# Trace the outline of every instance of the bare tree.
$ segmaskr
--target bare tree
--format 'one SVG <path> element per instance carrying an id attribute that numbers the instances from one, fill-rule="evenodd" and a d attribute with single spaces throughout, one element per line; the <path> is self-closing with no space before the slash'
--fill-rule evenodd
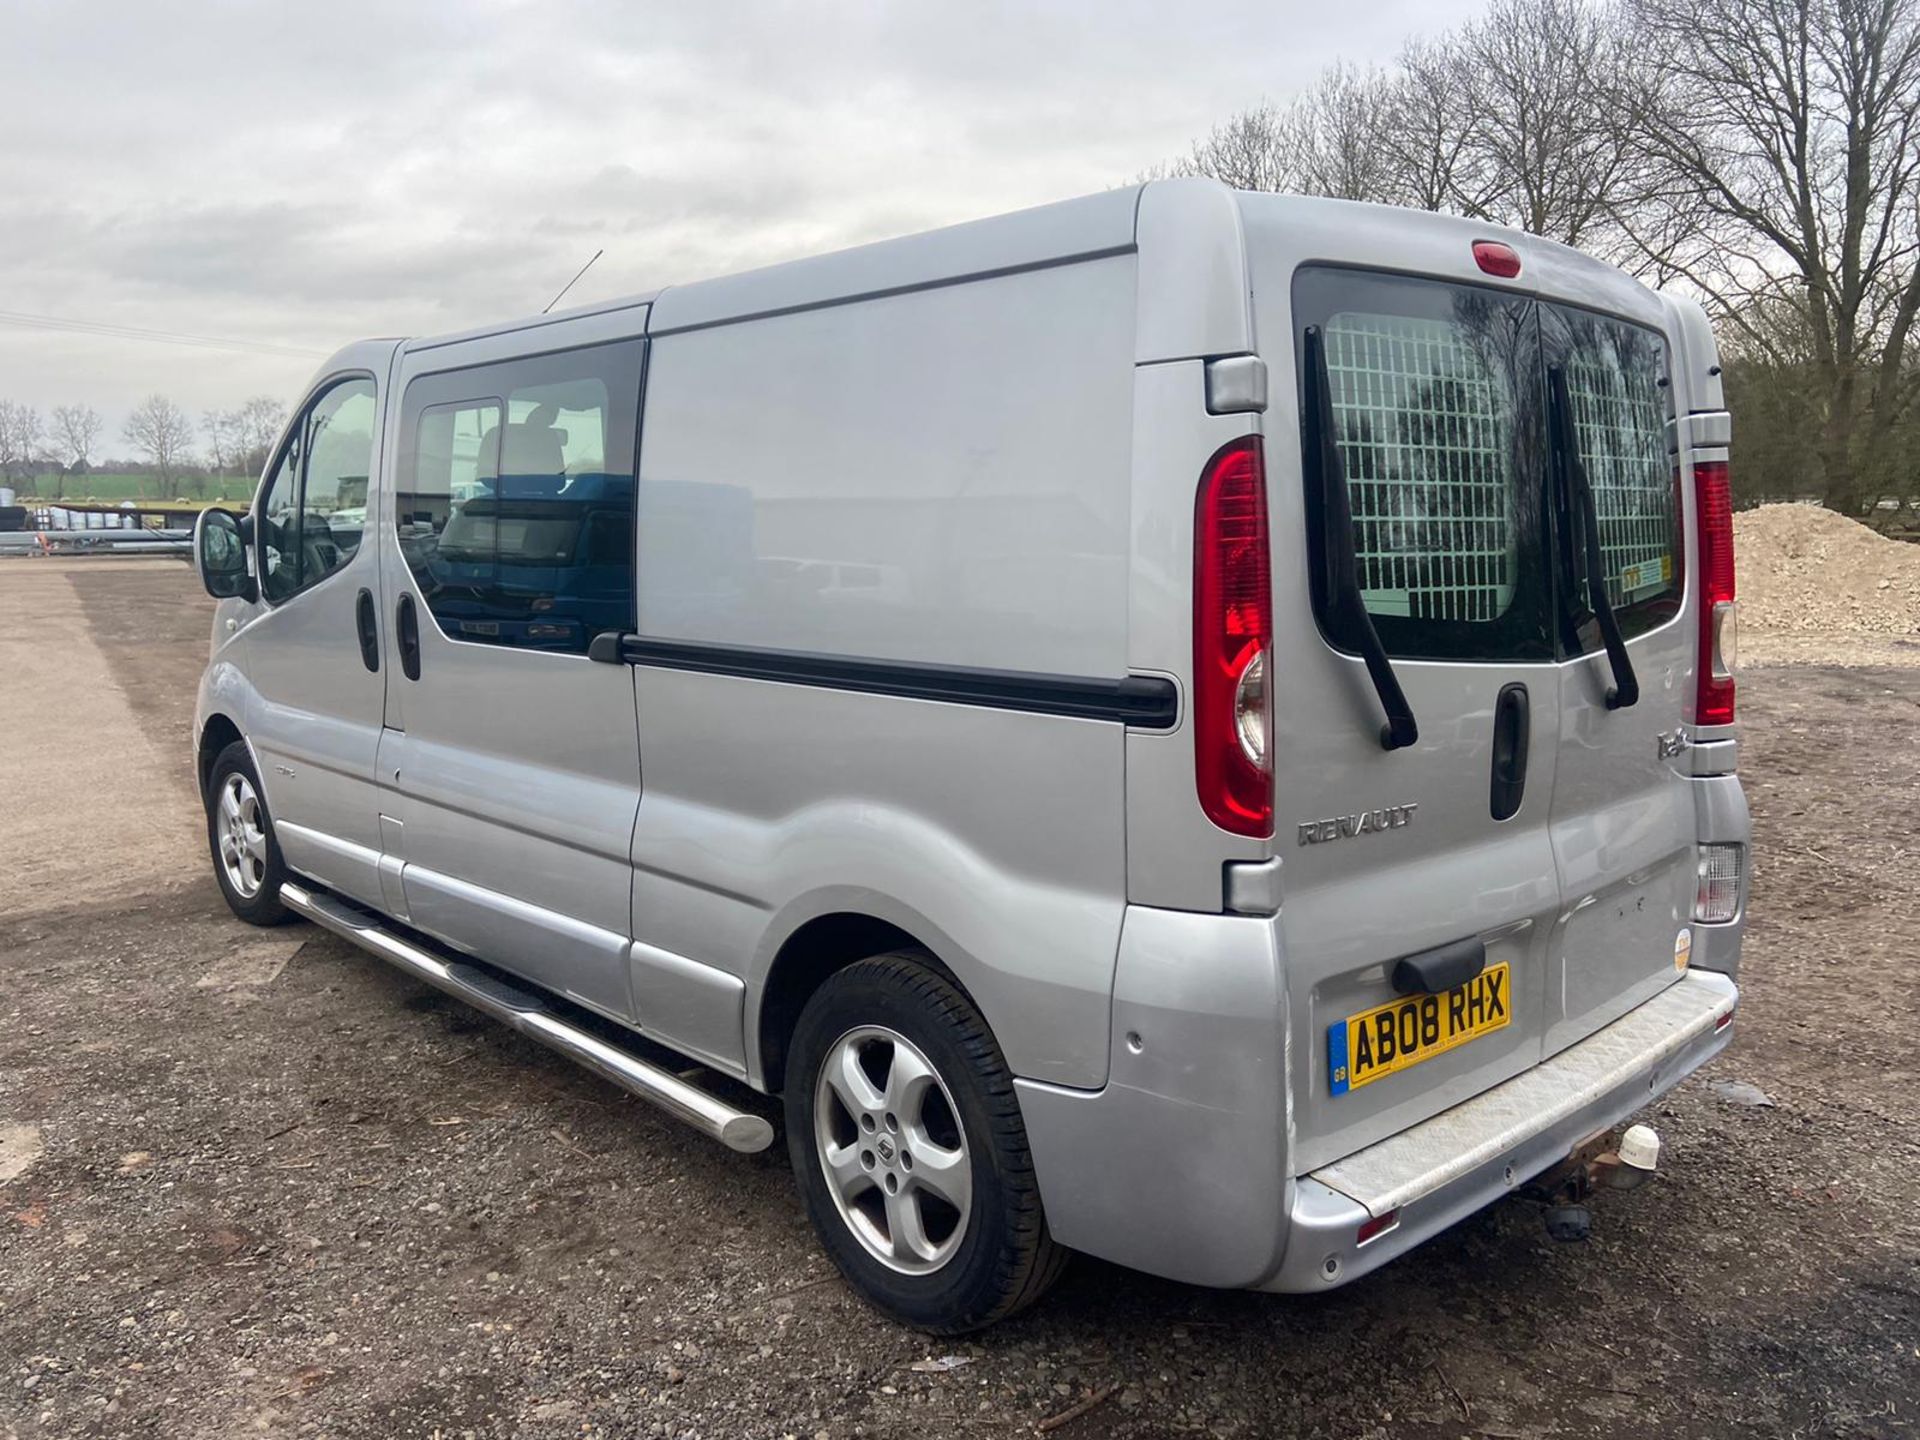
<path id="1" fill-rule="evenodd" d="M 257 478 L 264 469 L 270 452 L 285 424 L 287 409 L 283 402 L 272 396 L 264 395 L 250 398 L 231 416 L 233 423 L 234 462 L 249 476 Z"/>
<path id="2" fill-rule="evenodd" d="M 1334 64 L 1283 110 L 1266 103 L 1220 123 L 1176 168 L 1182 173 L 1210 175 L 1233 186 L 1405 204 L 1502 222 L 1569 243 L 1627 250 L 1611 241 L 1611 221 L 1644 170 L 1618 102 L 1629 51 L 1618 25 L 1591 0 L 1497 0 L 1486 17 L 1449 36 L 1408 44 L 1390 72 Z"/>
<path id="3" fill-rule="evenodd" d="M 1290 178 L 1282 117 L 1272 105 L 1264 102 L 1254 108 L 1234 114 L 1193 145 L 1189 155 L 1173 163 L 1170 169 L 1173 174 L 1213 178 L 1239 190 L 1277 191 L 1289 188 Z"/>
<path id="4" fill-rule="evenodd" d="M 152 394 L 127 419 L 124 436 L 153 467 L 164 498 L 178 498 L 184 474 L 191 461 L 189 450 L 192 437 L 192 425 L 186 413 L 165 395 Z"/>
<path id="5" fill-rule="evenodd" d="M 43 459 L 45 449 L 43 424 L 39 412 L 27 404 L 0 399 L 0 475 L 23 485 L 32 481 Z"/>
<path id="6" fill-rule="evenodd" d="M 1376 69 L 1361 69 L 1338 63 L 1324 72 L 1283 114 L 1282 143 L 1288 166 L 1290 188 L 1339 199 L 1394 202 L 1405 198 L 1406 182 L 1395 170 L 1392 152 L 1379 142 L 1390 125 L 1394 95 L 1392 80 Z"/>
<path id="7" fill-rule="evenodd" d="M 1414 40 L 1402 51 L 1388 97 L 1388 122 L 1378 140 L 1395 174 L 1400 202 L 1428 210 L 1448 210 L 1474 217 L 1485 217 L 1496 187 L 1478 140 L 1473 111 L 1480 100 L 1473 62 L 1458 39 L 1449 35 L 1436 40 Z"/>
<path id="8" fill-rule="evenodd" d="M 1634 198 L 1640 155 L 1628 116 L 1621 114 L 1619 99 L 1632 48 L 1615 18 L 1588 0 L 1496 0 L 1487 13 L 1459 33 L 1458 52 L 1471 79 L 1461 120 L 1469 130 L 1466 147 L 1477 195 L 1456 188 L 1451 206 L 1566 243 L 1604 252 L 1622 248 L 1608 232 L 1613 217 Z"/>
<path id="9" fill-rule="evenodd" d="M 54 437 L 62 458 L 62 467 L 71 473 L 84 473 L 91 467 L 93 450 L 103 428 L 103 418 L 89 404 L 58 405 L 53 409 Z"/>
<path id="10" fill-rule="evenodd" d="M 1393 102 L 1393 82 L 1381 72 L 1336 64 L 1283 110 L 1267 102 L 1227 118 L 1170 168 L 1174 173 L 1212 177 L 1237 189 L 1307 193 L 1346 199 L 1388 201 L 1402 198 L 1403 187 L 1379 141 Z"/>
<path id="11" fill-rule="evenodd" d="M 209 467 L 215 476 L 224 476 L 231 472 L 239 458 L 240 445 L 239 440 L 240 420 L 237 412 L 208 409 L 202 413 L 200 429 L 205 442 Z"/>
<path id="12" fill-rule="evenodd" d="M 1385 75 L 1336 65 L 1287 107 L 1265 104 L 1223 122 L 1174 168 L 1246 187 L 1394 201 L 1505 223 L 1586 249 L 1660 284 L 1679 283 L 1699 293 L 1714 310 L 1729 363 L 1728 382 L 1771 428 L 1766 493 L 1819 493 L 1830 505 L 1862 515 L 1887 493 L 1915 494 L 1920 451 L 1920 0 L 1494 0 L 1485 16 L 1437 39 L 1410 44 Z"/>
<path id="13" fill-rule="evenodd" d="M 1781 349 L 1782 327 L 1756 324 L 1776 300 L 1792 299 L 1805 309 L 1809 379 L 1818 389 L 1820 485 L 1828 504 L 1857 513 L 1884 482 L 1902 430 L 1920 403 L 1920 374 L 1909 358 L 1920 307 L 1920 0 L 1628 0 L 1633 24 L 1646 37 L 1648 58 L 1637 118 L 1648 149 L 1668 172 L 1666 224 L 1677 212 L 1692 220 L 1690 243 L 1671 263 L 1714 299 L 1717 317 L 1738 346 L 1778 364 L 1795 360 Z"/>

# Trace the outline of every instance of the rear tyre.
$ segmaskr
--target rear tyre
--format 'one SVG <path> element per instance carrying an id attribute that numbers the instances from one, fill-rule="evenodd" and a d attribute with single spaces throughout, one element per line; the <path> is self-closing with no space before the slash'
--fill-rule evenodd
<path id="1" fill-rule="evenodd" d="M 790 1157 L 806 1208 L 831 1258 L 861 1296 L 894 1319 L 936 1333 L 959 1333 L 987 1326 L 1034 1303 L 1058 1277 L 1068 1256 L 1048 1232 L 1011 1076 L 983 1017 L 961 991 L 915 951 L 861 961 L 830 976 L 803 1007 L 791 1044 L 784 1104 Z"/>
<path id="2" fill-rule="evenodd" d="M 258 926 L 275 926 L 292 917 L 279 898 L 285 870 L 250 751 L 243 741 L 232 742 L 219 753 L 209 774 L 206 796 L 208 839 L 216 878 L 228 906 L 239 919 Z"/>

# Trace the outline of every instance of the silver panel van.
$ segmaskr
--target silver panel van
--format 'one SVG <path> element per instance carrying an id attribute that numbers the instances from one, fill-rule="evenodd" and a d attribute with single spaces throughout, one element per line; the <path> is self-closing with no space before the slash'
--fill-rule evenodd
<path id="1" fill-rule="evenodd" d="M 1735 762 L 1729 432 L 1713 338 L 1700 310 L 1555 243 L 1451 217 L 1173 180 L 467 334 L 351 345 L 321 369 L 269 463 L 250 514 L 203 517 L 196 564 L 218 604 L 195 732 L 215 875 L 245 921 L 315 920 L 742 1150 L 771 1145 L 778 1114 L 803 1203 L 848 1281 L 889 1314 L 936 1331 L 980 1327 L 1035 1300 L 1074 1250 L 1199 1285 L 1314 1292 L 1355 1279 L 1514 1188 L 1644 1172 L 1653 1137 L 1611 1132 L 1729 1042 L 1750 838 Z"/>

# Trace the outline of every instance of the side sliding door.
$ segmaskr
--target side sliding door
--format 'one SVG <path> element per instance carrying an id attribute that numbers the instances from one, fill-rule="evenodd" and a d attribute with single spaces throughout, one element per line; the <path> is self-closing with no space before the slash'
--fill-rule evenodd
<path id="1" fill-rule="evenodd" d="M 586 658 L 593 635 L 632 627 L 635 452 L 645 341 L 634 336 L 644 310 L 541 329 L 544 354 L 515 355 L 525 336 L 492 337 L 410 353 L 402 364 L 392 520 L 384 540 L 392 679 L 382 748 L 383 848 L 398 870 L 408 921 L 429 934 L 617 1018 L 629 1018 L 629 846 L 641 787 L 632 674 Z M 602 338 L 616 317 L 629 328 L 626 338 Z"/>

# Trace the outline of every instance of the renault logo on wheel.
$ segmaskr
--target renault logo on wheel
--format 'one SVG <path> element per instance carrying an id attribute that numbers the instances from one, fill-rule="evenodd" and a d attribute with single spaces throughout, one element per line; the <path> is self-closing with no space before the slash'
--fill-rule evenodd
<path id="1" fill-rule="evenodd" d="M 895 1159 L 895 1146 L 889 1137 L 881 1136 L 876 1143 L 876 1149 L 882 1161 L 890 1163 Z"/>

